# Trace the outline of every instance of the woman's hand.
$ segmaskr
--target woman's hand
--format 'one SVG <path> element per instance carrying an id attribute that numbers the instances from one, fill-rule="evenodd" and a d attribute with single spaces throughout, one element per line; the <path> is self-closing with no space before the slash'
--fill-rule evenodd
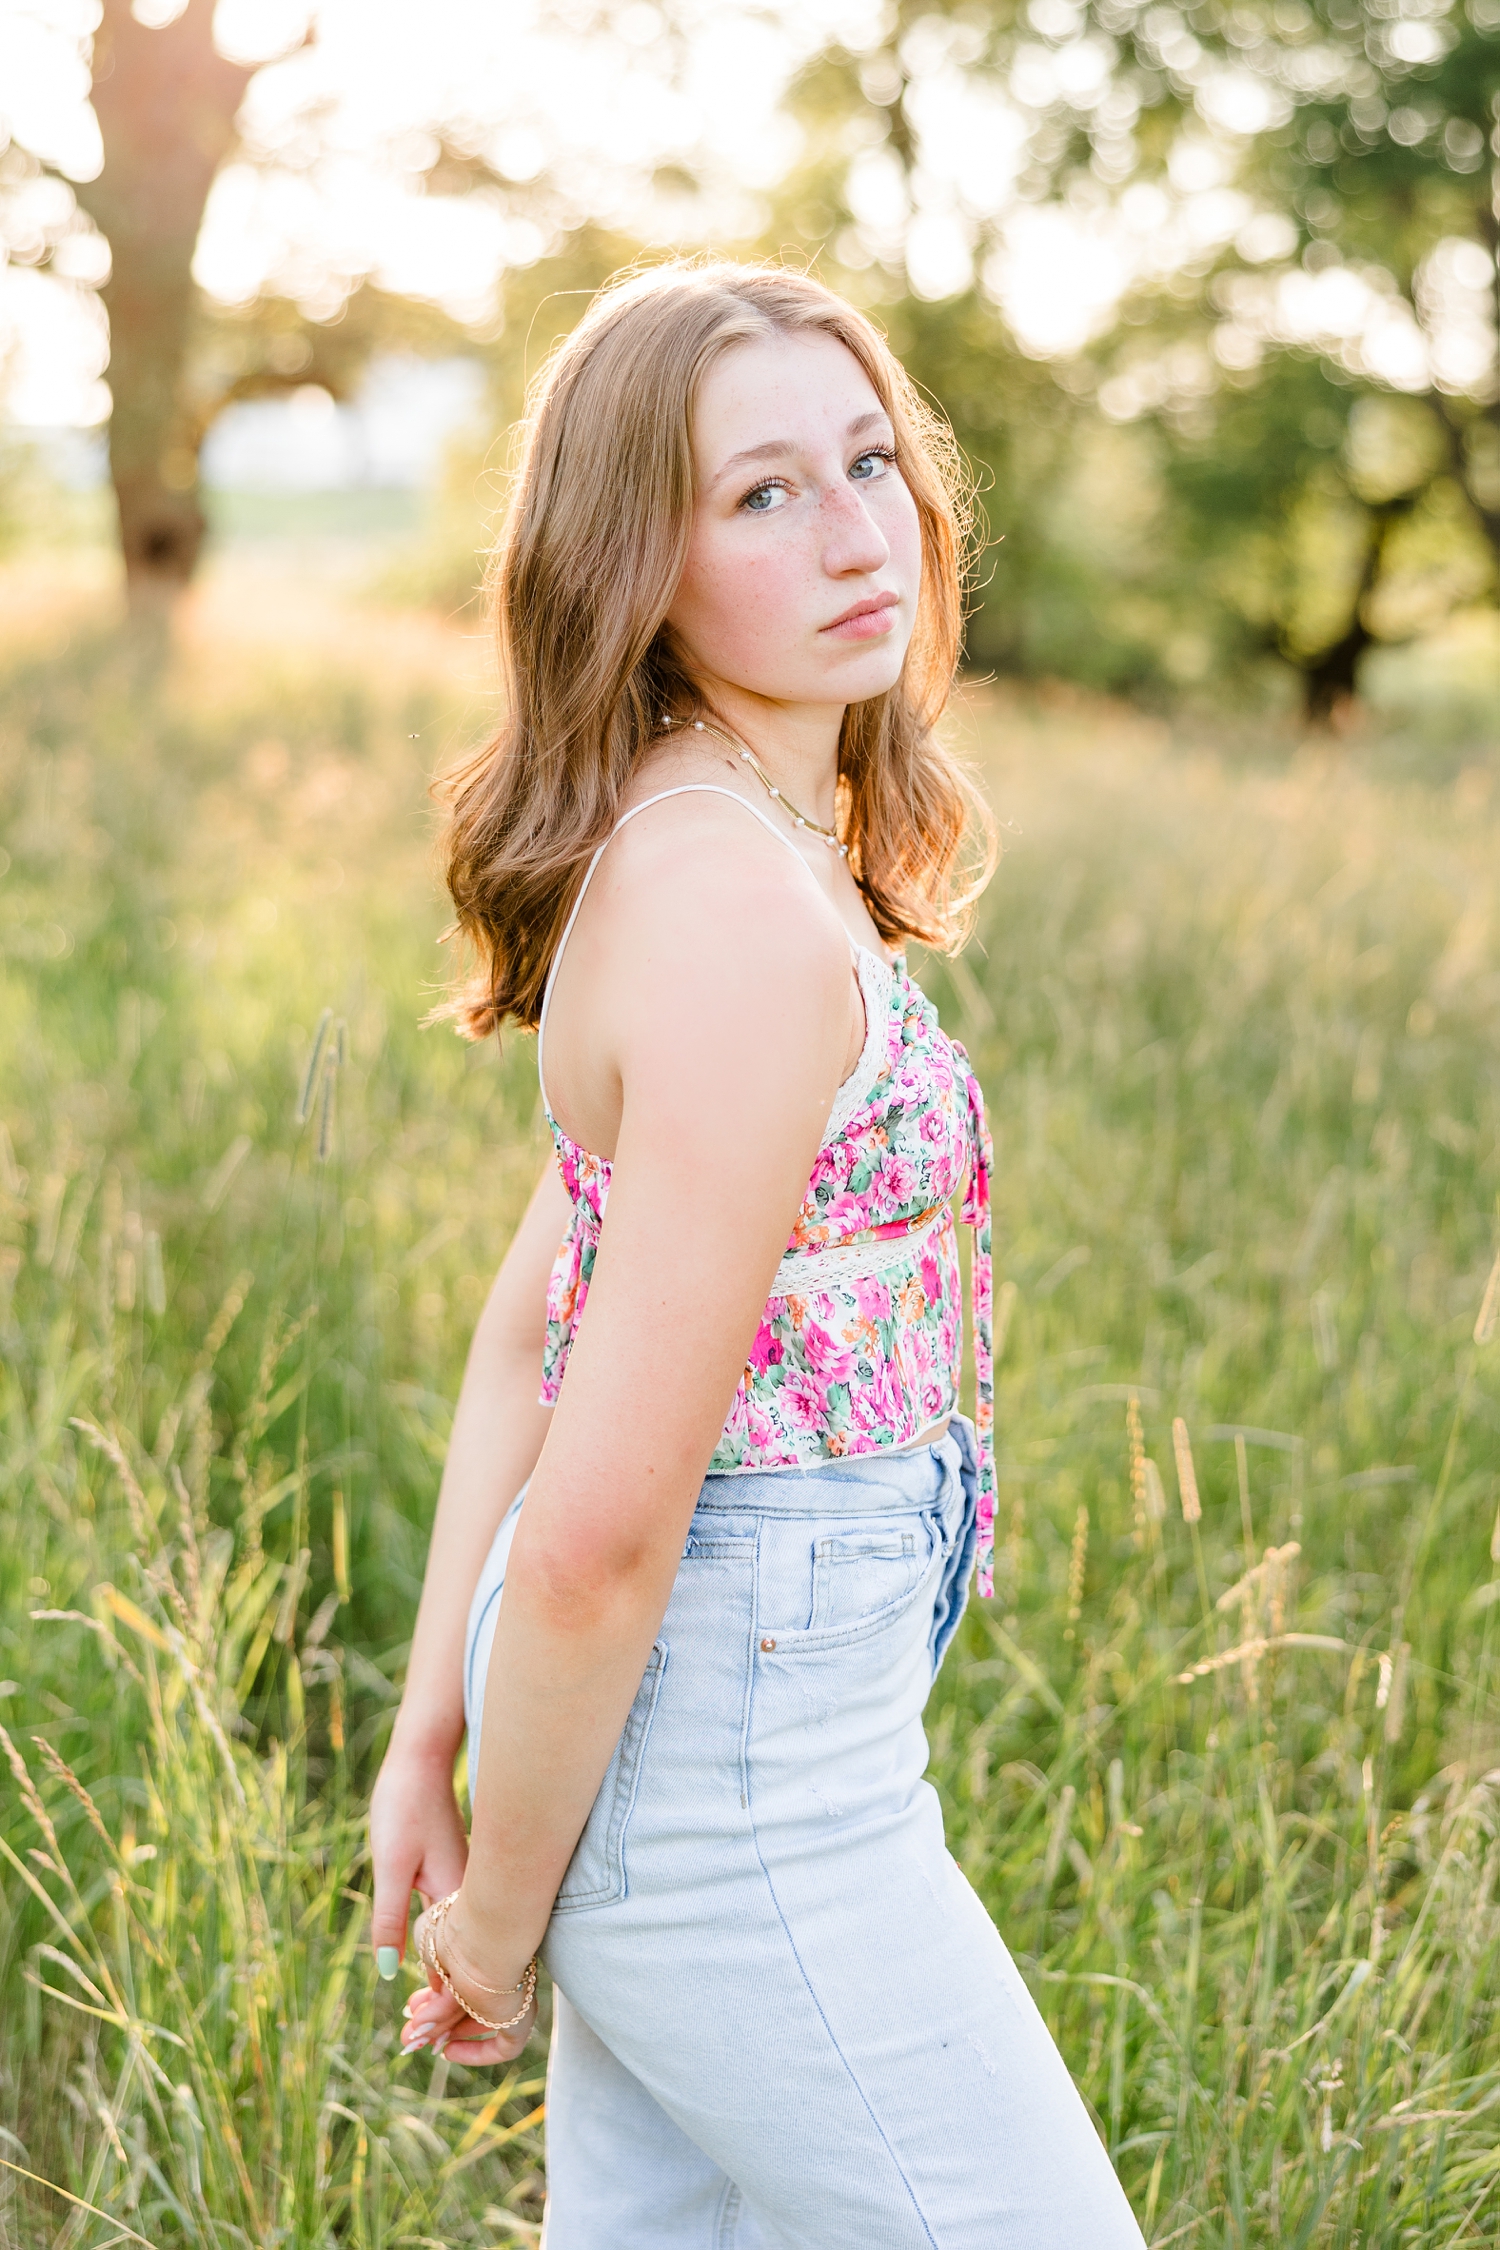
<path id="1" fill-rule="evenodd" d="M 408 2000 L 402 2042 L 404 2054 L 433 2046 L 449 2058 L 475 2067 L 510 2061 L 523 2050 L 536 2020 L 535 1987 L 526 1961 L 516 1961 L 514 1944 L 489 1935 L 470 1921 L 461 1889 L 446 1913 L 435 1923 L 429 1908 L 419 1919 L 413 1936 L 417 1953 L 428 1970 L 428 1986 Z M 491 2031 L 473 2017 L 446 1987 L 433 1964 L 435 1952 L 455 1988 L 491 2024 L 515 2017 L 519 2020 L 503 2031 Z"/>
<path id="2" fill-rule="evenodd" d="M 374 1883 L 372 1934 L 379 1974 L 386 1980 L 395 1979 L 405 1947 L 412 1890 L 417 1890 L 427 1902 L 447 1895 L 462 1883 L 468 1857 L 468 1842 L 454 1790 L 452 1755 L 403 1747 L 398 1738 L 392 1742 L 375 1785 L 371 1803 L 370 1828 Z"/>

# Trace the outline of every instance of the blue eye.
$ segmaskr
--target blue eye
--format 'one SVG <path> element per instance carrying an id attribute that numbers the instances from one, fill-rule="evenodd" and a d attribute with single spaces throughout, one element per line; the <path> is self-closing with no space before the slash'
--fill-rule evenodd
<path id="1" fill-rule="evenodd" d="M 769 512 L 777 490 L 775 486 L 766 485 L 757 488 L 745 497 L 742 505 L 752 512 L 762 513 Z"/>
<path id="2" fill-rule="evenodd" d="M 850 475 L 862 481 L 873 481 L 886 468 L 895 466 L 895 454 L 886 448 L 873 448 L 861 455 L 851 466 Z M 869 469 L 866 464 L 877 463 L 882 465 L 881 469 Z"/>

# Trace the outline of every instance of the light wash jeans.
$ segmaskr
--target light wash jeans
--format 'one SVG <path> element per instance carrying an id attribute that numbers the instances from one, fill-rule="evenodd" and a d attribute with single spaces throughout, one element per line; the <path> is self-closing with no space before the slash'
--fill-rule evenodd
<path id="1" fill-rule="evenodd" d="M 1083 2103 L 995 1927 L 945 1848 L 938 1799 L 927 1781 L 922 1709 L 965 1602 L 974 1546 L 973 1434 L 958 1420 L 939 1443 L 904 1454 L 706 1480 L 663 1625 L 612 1762 L 559 1894 L 542 1952 L 557 1992 L 548 2089 L 546 2250 L 1141 2250 L 1142 2238 Z M 473 1599 L 464 1662 L 471 1774 L 476 1772 L 484 1680 L 518 1501 L 502 1525 Z"/>

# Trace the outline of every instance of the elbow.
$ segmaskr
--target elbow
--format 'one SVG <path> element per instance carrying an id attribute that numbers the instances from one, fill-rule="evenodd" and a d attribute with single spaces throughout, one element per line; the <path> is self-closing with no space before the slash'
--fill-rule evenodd
<path id="1" fill-rule="evenodd" d="M 524 1508 L 506 1574 L 505 1597 L 525 1609 L 550 1637 L 588 1641 L 616 1626 L 631 1624 L 654 1603 L 658 1617 L 670 1588 L 671 1571 L 663 1578 L 642 1545 L 612 1537 L 596 1524 L 576 1531 L 568 1526 L 535 1527 L 527 1539 Z"/>

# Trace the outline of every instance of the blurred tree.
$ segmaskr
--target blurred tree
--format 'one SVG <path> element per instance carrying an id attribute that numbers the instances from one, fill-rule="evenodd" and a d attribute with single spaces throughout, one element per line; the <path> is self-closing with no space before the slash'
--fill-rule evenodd
<path id="1" fill-rule="evenodd" d="M 208 191 L 234 136 L 234 120 L 250 72 L 220 56 L 213 43 L 213 0 L 194 0 L 161 28 L 146 28 L 126 0 L 106 0 L 94 42 L 93 97 L 104 148 L 103 172 L 76 192 L 112 247 L 112 267 L 102 295 L 110 318 L 110 457 L 128 591 L 133 606 L 156 605 L 181 590 L 196 566 L 206 524 L 198 497 L 198 438 L 184 380 L 197 297 L 190 267 Z"/>
<path id="2" fill-rule="evenodd" d="M 130 607 L 138 614 L 161 614 L 188 583 L 197 564 L 206 528 L 198 475 L 202 441 L 221 411 L 238 401 L 315 384 L 346 401 L 375 351 L 394 348 L 439 354 L 476 348 L 470 332 L 432 303 L 388 294 L 365 281 L 311 310 L 291 297 L 267 291 L 243 306 L 218 305 L 196 286 L 192 266 L 207 197 L 223 162 L 245 156 L 236 117 L 255 66 L 227 59 L 213 42 L 214 0 L 158 1 L 138 14 L 131 0 L 102 0 L 92 47 L 92 96 L 103 148 L 103 167 L 94 179 L 70 182 L 49 162 L 14 144 L 0 152 L 0 241 L 9 255 L 67 280 L 99 287 L 109 317 L 110 459 Z M 494 173 L 434 135 L 421 190 L 458 194 L 493 185 Z"/>
<path id="3" fill-rule="evenodd" d="M 831 48 L 806 71 L 796 96 L 810 150 L 784 208 L 805 211 L 810 238 L 917 344 L 949 338 L 933 385 L 992 484 L 990 511 L 1021 569 L 998 563 L 971 638 L 994 661 L 1037 659 L 1050 636 L 1017 626 L 1034 585 L 1055 618 L 1095 585 L 1110 660 L 1128 674 L 1136 621 L 1145 667 L 1207 635 L 1217 662 L 1271 648 L 1302 676 L 1308 713 L 1324 717 L 1350 692 L 1363 649 L 1493 585 L 1500 544 L 1500 374 L 1496 360 L 1496 148 L 1500 143 L 1500 0 L 1201 0 L 1141 7 L 1132 0 L 897 0 L 878 43 L 860 54 Z M 1091 337 L 1048 346 L 1055 395 L 1016 350 L 1002 317 L 1008 239 L 1017 216 L 1050 205 L 1135 262 L 1122 299 Z M 1147 441 L 1130 453 L 1125 506 L 1138 538 L 1106 541 L 1112 585 L 1100 585 L 1067 502 L 1073 459 L 1097 428 L 1091 401 Z M 1098 530 L 1120 520 L 1118 491 L 1095 489 Z M 1161 632 L 1161 604 L 1195 631 Z M 1141 499 L 1142 472 L 1159 484 L 1155 513 Z M 1154 567 L 1138 534 L 1149 516 Z M 1432 567 L 1439 523 L 1447 564 Z"/>
<path id="4" fill-rule="evenodd" d="M 1147 450 L 1100 424 L 1086 385 L 1069 388 L 1066 373 L 1021 350 L 992 295 L 973 280 L 942 299 L 919 297 L 908 272 L 905 239 L 915 198 L 922 193 L 920 134 L 905 104 L 912 83 L 894 62 L 900 24 L 889 47 L 865 56 L 834 48 L 814 58 L 788 96 L 805 152 L 774 196 L 762 247 L 771 256 L 796 251 L 814 261 L 821 276 L 876 316 L 911 375 L 951 422 L 974 477 L 978 516 L 966 653 L 970 666 L 1021 674 L 1060 673 L 1108 689 L 1142 688 L 1160 671 L 1154 647 L 1165 621 L 1147 586 L 1150 564 L 1140 537 L 1151 509 Z M 859 219 L 854 207 L 872 208 L 859 174 L 893 159 L 906 184 L 884 179 L 889 216 Z"/>
<path id="5" fill-rule="evenodd" d="M 1243 572 L 1239 608 L 1261 607 L 1271 643 L 1302 674 L 1309 717 L 1329 718 L 1354 691 L 1366 648 L 1436 621 L 1435 595 L 1469 601 L 1493 587 L 1500 554 L 1500 384 L 1496 360 L 1497 264 L 1496 142 L 1500 140 L 1500 4 L 1477 0 L 1463 7 L 1364 0 L 1278 0 L 1268 8 L 1201 0 L 1190 9 L 1124 16 L 1111 0 L 1095 0 L 1087 22 L 1116 42 L 1116 62 L 1157 134 L 1242 127 L 1234 184 L 1254 205 L 1208 265 L 1193 303 L 1219 378 L 1195 430 L 1176 430 L 1171 472 L 1196 542 L 1218 548 L 1234 524 L 1252 553 L 1278 548 L 1278 569 Z M 1444 521 L 1451 567 L 1438 575 L 1417 561 L 1422 524 Z M 1115 356 L 1139 360 L 1149 352 L 1150 309 L 1137 305 L 1138 333 Z M 1413 563 L 1428 595 L 1413 598 Z"/>

